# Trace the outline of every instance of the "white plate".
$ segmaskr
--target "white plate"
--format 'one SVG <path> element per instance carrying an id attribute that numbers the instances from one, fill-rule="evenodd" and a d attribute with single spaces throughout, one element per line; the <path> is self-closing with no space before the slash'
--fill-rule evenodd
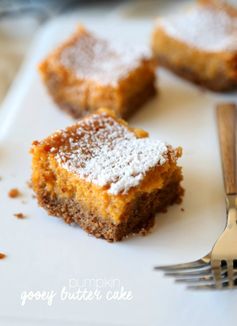
<path id="1" fill-rule="evenodd" d="M 7 259 L 0 261 L 0 325 L 64 325 L 68 323 L 79 325 L 184 325 L 199 325 L 203 323 L 236 325 L 236 291 L 213 292 L 190 292 L 180 285 L 175 285 L 172 280 L 164 278 L 161 273 L 153 272 L 153 265 L 181 262 L 196 259 L 207 253 L 225 225 L 225 205 L 215 119 L 215 103 L 220 100 L 234 100 L 237 94 L 222 96 L 203 91 L 163 71 L 159 71 L 159 96 L 146 105 L 130 120 L 131 124 L 148 130 L 152 136 L 168 141 L 175 146 L 182 145 L 184 150 L 183 157 L 179 163 L 183 165 L 184 175 L 185 198 L 182 206 L 172 206 L 167 213 L 158 216 L 155 228 L 151 234 L 145 237 L 135 237 L 119 243 L 112 244 L 90 237 L 78 227 L 71 227 L 65 224 L 59 219 L 49 217 L 43 209 L 39 208 L 26 184 L 30 177 L 30 157 L 28 153 L 32 140 L 40 139 L 55 130 L 69 124 L 73 121 L 55 106 L 46 92 L 35 69 L 36 65 L 55 44 L 72 32 L 79 17 L 70 16 L 58 19 L 45 27 L 38 36 L 22 70 L 0 112 L 0 174 L 3 178 L 0 184 L 0 250 L 8 255 Z M 122 24 L 115 16 L 105 19 L 98 19 L 82 16 L 80 19 L 100 34 L 133 42 L 147 42 L 152 24 L 150 20 L 124 20 Z M 88 291 L 93 283 L 103 295 L 102 299 L 87 301 L 61 301 L 60 292 L 73 279 L 81 287 L 86 284 Z M 23 307 L 21 296 L 24 291 L 44 291 L 54 291 L 56 295 L 51 306 L 44 301 L 27 301 Z M 104 297 L 110 291 L 115 294 L 122 287 L 133 295 L 131 300 L 109 300 Z M 19 188 L 23 193 L 22 199 L 9 199 L 7 193 L 13 186 Z M 24 220 L 17 220 L 12 214 L 23 211 L 29 217 Z"/>

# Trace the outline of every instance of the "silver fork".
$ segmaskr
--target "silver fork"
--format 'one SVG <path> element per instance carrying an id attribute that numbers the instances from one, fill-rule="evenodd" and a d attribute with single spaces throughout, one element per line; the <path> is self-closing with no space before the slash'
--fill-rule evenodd
<path id="1" fill-rule="evenodd" d="M 226 228 L 215 244 L 210 253 L 202 258 L 192 262 L 174 265 L 162 266 L 156 266 L 154 270 L 160 270 L 164 271 L 166 276 L 173 276 L 176 282 L 182 283 L 186 283 L 189 289 L 220 289 L 237 287 L 237 200 L 236 145 L 236 127 L 237 105 L 230 103 L 225 103 L 217 105 L 217 117 L 223 172 L 226 197 L 227 221 Z"/>

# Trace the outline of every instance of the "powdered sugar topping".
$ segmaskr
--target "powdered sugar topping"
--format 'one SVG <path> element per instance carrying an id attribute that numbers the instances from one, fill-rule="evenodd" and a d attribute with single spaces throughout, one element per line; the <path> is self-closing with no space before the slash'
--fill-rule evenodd
<path id="1" fill-rule="evenodd" d="M 79 39 L 70 46 L 65 48 L 61 54 L 61 63 L 66 67 L 74 71 L 77 77 L 81 79 L 87 79 L 95 81 L 105 85 L 117 85 L 119 81 L 125 77 L 134 69 L 138 67 L 144 58 L 151 57 L 148 48 L 142 48 L 132 47 L 128 45 L 123 45 L 116 42 L 111 42 L 96 37 L 92 34 L 85 32 Z"/>
<path id="2" fill-rule="evenodd" d="M 233 51 L 237 50 L 237 18 L 232 17 L 223 10 L 215 8 L 200 6 L 197 5 L 184 13 L 183 12 L 169 17 L 158 19 L 157 24 L 163 28 L 170 36 L 178 39 L 192 46 L 203 50 L 216 52 L 217 51 L 225 51 L 223 50 Z"/>
<path id="3" fill-rule="evenodd" d="M 109 116 L 105 115 L 101 116 L 96 114 L 82 122 L 73 136 L 71 135 L 66 146 L 62 146 L 56 155 L 56 158 L 60 165 L 82 178 L 99 186 L 106 186 L 109 193 L 115 195 L 128 192 L 130 188 L 137 186 L 143 179 L 147 171 L 158 164 L 162 165 L 166 162 L 168 149 L 165 143 L 148 138 L 136 138 L 135 134 Z"/>

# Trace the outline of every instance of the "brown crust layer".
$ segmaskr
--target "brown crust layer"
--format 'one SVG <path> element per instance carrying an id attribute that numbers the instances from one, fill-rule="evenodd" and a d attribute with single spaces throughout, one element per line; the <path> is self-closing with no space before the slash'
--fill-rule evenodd
<path id="1" fill-rule="evenodd" d="M 145 193 L 142 194 L 131 203 L 129 205 L 124 215 L 124 222 L 119 224 L 115 224 L 109 220 L 106 220 L 93 214 L 83 207 L 79 202 L 74 199 L 51 198 L 49 193 L 47 193 L 43 188 L 37 195 L 39 204 L 47 210 L 50 215 L 61 217 L 69 224 L 74 222 L 80 225 L 81 228 L 98 238 L 103 238 L 110 242 L 119 241 L 130 234 L 134 234 L 139 233 L 143 235 L 147 233 L 154 223 L 154 217 L 157 212 L 164 212 L 168 206 L 176 203 L 180 203 L 184 192 L 180 184 L 180 180 L 166 186 L 164 189 L 155 191 L 149 194 Z"/>
<path id="2" fill-rule="evenodd" d="M 177 75 L 183 78 L 192 82 L 197 85 L 204 87 L 216 92 L 229 92 L 237 89 L 237 81 L 227 77 L 225 74 L 219 73 L 219 76 L 216 76 L 212 79 L 203 79 L 201 73 L 199 74 L 193 71 L 190 65 L 182 66 L 173 65 L 168 59 L 163 56 L 157 55 L 157 59 L 159 63 L 159 65 L 164 67 L 175 73 Z"/>

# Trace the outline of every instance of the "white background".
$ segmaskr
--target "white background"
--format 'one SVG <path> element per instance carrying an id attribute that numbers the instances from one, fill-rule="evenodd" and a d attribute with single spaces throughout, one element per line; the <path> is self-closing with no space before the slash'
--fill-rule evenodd
<path id="1" fill-rule="evenodd" d="M 215 102 L 222 100 L 234 100 L 237 94 L 222 96 L 213 94 L 191 85 L 159 69 L 158 73 L 159 95 L 145 106 L 129 121 L 131 125 L 144 128 L 154 137 L 163 139 L 175 146 L 183 145 L 184 154 L 180 162 L 183 167 L 184 175 L 185 199 L 182 205 L 171 207 L 166 214 L 159 215 L 153 232 L 145 237 L 134 237 L 119 243 L 112 244 L 89 236 L 78 227 L 70 227 L 58 219 L 48 216 L 31 197 L 31 192 L 25 184 L 30 177 L 30 157 L 28 153 L 32 140 L 40 139 L 56 129 L 69 125 L 73 121 L 57 108 L 52 102 L 42 84 L 36 70 L 36 65 L 51 48 L 74 30 L 78 21 L 83 22 L 93 30 L 102 35 L 131 42 L 141 43 L 148 42 L 153 23 L 149 15 L 143 17 L 131 15 L 131 11 L 120 8 L 115 12 L 106 18 L 99 12 L 79 13 L 58 19 L 45 26 L 37 37 L 24 66 L 4 103 L 0 113 L 0 175 L 3 179 L 0 183 L 0 250 L 8 255 L 7 259 L 0 261 L 0 325 L 169 325 L 198 325 L 202 324 L 229 325 L 236 325 L 236 291 L 210 292 L 194 292 L 185 290 L 184 286 L 174 284 L 173 280 L 164 278 L 161 273 L 153 271 L 153 265 L 181 262 L 199 258 L 208 252 L 225 225 L 225 206 L 215 118 Z M 119 301 L 63 302 L 56 297 L 51 308 L 43 301 L 31 302 L 22 307 L 20 297 L 23 290 L 53 290 L 58 293 L 71 277 L 80 280 L 86 278 L 119 279 L 122 285 L 134 295 L 131 301 Z M 6 194 L 11 187 L 18 187 L 23 193 L 23 198 L 11 200 Z M 19 212 L 27 213 L 28 219 L 18 220 L 12 215 Z"/>

